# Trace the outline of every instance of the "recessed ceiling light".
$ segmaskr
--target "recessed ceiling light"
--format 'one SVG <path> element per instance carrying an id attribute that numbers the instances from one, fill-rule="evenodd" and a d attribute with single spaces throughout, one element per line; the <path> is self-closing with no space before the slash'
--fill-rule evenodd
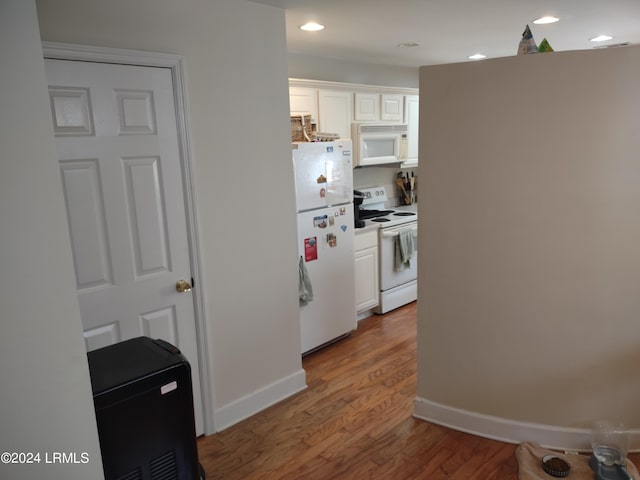
<path id="1" fill-rule="evenodd" d="M 555 23 L 559 21 L 559 18 L 551 16 L 544 16 L 533 21 L 534 24 L 538 24 L 538 25 Z"/>
<path id="2" fill-rule="evenodd" d="M 409 48 L 416 47 L 420 46 L 420 44 L 415 42 L 405 42 L 397 45 L 398 47 L 403 48 Z"/>
<path id="3" fill-rule="evenodd" d="M 611 40 L 615 37 L 608 35 L 599 35 L 599 36 L 591 38 L 590 39 L 591 42 L 599 42 Z"/>
<path id="4" fill-rule="evenodd" d="M 324 29 L 326 27 L 323 25 L 319 24 L 315 22 L 309 22 L 299 27 L 301 30 L 306 31 L 319 31 Z"/>
<path id="5" fill-rule="evenodd" d="M 477 53 L 467 57 L 471 60 L 480 60 L 486 58 L 486 55 L 479 53 Z"/>

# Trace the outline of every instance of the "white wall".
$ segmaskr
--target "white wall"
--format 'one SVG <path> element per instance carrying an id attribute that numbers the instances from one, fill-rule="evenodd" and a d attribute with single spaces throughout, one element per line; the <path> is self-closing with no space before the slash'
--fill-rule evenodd
<path id="1" fill-rule="evenodd" d="M 200 288 L 205 298 L 206 318 L 217 426 L 224 427 L 304 387 L 304 373 L 301 368 L 297 289 L 297 266 L 293 177 L 291 156 L 284 12 L 280 9 L 237 0 L 135 0 L 44 0 L 37 3 L 43 40 L 181 54 L 185 57 L 188 107 L 204 280 Z"/>
<path id="2" fill-rule="evenodd" d="M 354 189 L 364 188 L 378 186 L 383 186 L 387 193 L 389 199 L 386 206 L 391 207 L 400 205 L 400 201 L 398 195 L 398 190 L 395 182 L 397 173 L 402 172 L 406 174 L 413 172 L 415 177 L 418 172 L 418 168 L 399 168 L 396 164 L 395 166 L 365 167 L 354 169 Z M 419 193 L 416 189 L 416 195 Z"/>
<path id="3" fill-rule="evenodd" d="M 0 452 L 31 452 L 40 454 L 40 463 L 21 465 L 0 463 L 0 478 L 33 480 L 37 479 L 80 480 L 103 478 L 102 469 L 87 361 L 82 334 L 60 178 L 57 165 L 35 4 L 32 0 L 3 0 L 0 4 L 0 64 L 0 144 L 2 148 L 0 155 L 0 349 Z M 88 464 L 50 464 L 54 452 L 76 453 L 79 461 L 83 452 L 88 453 Z"/>
<path id="4" fill-rule="evenodd" d="M 360 62 L 345 61 L 336 59 L 310 56 L 293 53 L 288 54 L 288 65 L 289 77 L 317 80 L 352 83 L 370 85 L 417 88 L 419 83 L 419 69 L 406 67 L 373 64 Z"/>
<path id="5" fill-rule="evenodd" d="M 585 440 L 556 437 L 552 427 L 586 429 L 597 418 L 618 417 L 634 430 L 640 428 L 640 330 L 639 326 L 640 244 L 640 163 L 640 94 L 640 46 L 616 49 L 548 54 L 422 68 L 420 85 L 421 129 L 421 204 L 419 278 L 418 399 L 416 411 L 423 416 L 465 427 L 480 419 L 480 433 L 499 433 L 516 441 L 542 424 L 550 427 L 538 440 L 563 446 Z M 508 429 L 490 431 L 502 420 L 524 429 L 524 433 Z"/>

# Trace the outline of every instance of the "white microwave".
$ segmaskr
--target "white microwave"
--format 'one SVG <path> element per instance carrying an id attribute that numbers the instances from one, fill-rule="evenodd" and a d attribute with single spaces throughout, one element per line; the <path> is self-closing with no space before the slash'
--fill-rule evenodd
<path id="1" fill-rule="evenodd" d="M 407 124 L 385 124 L 363 123 L 352 123 L 352 129 L 353 151 L 353 162 L 354 166 L 363 166 L 387 164 L 404 162 L 407 158 L 407 134 L 408 128 Z"/>

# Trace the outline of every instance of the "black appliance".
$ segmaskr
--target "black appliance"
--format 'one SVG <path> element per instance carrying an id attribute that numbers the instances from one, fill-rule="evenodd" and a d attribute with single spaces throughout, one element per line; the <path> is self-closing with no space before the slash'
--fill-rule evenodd
<path id="1" fill-rule="evenodd" d="M 366 225 L 365 220 L 371 220 L 377 222 L 385 222 L 390 220 L 382 217 L 386 217 L 391 214 L 398 215 L 415 215 L 415 213 L 408 213 L 396 212 L 392 210 L 361 209 L 361 206 L 366 198 L 371 198 L 371 193 L 366 194 L 358 190 L 354 190 L 354 197 L 353 201 L 354 209 L 354 228 L 364 228 Z"/>
<path id="2" fill-rule="evenodd" d="M 354 228 L 364 228 L 365 224 L 364 220 L 360 218 L 360 208 L 365 198 L 364 194 L 358 190 L 354 190 L 354 197 L 353 201 L 354 209 Z"/>
<path id="3" fill-rule="evenodd" d="M 139 337 L 89 352 L 88 357 L 105 480 L 195 480 L 204 479 L 204 472 L 198 462 L 190 365 L 179 349 L 167 342 L 146 337 Z"/>

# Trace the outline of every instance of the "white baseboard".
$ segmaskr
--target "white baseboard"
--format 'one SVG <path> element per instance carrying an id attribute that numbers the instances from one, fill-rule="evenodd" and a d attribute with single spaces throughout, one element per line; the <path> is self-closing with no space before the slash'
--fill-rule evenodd
<path id="1" fill-rule="evenodd" d="M 560 450 L 583 451 L 590 451 L 590 430 L 586 428 L 574 428 L 532 423 L 507 419 L 473 412 L 437 403 L 421 397 L 417 397 L 414 401 L 414 417 L 457 430 L 491 439 L 517 444 L 523 442 L 535 442 L 546 448 Z M 630 429 L 630 451 L 638 451 L 640 447 L 640 429 Z"/>
<path id="2" fill-rule="evenodd" d="M 358 322 L 362 320 L 371 316 L 375 315 L 374 309 L 373 308 L 371 309 L 365 310 L 359 313 L 357 313 L 356 318 Z"/>
<path id="3" fill-rule="evenodd" d="M 216 431 L 221 431 L 273 405 L 278 402 L 287 398 L 307 388 L 305 371 L 301 368 L 298 372 L 283 378 L 256 391 L 218 409 L 216 409 L 214 414 Z"/>

